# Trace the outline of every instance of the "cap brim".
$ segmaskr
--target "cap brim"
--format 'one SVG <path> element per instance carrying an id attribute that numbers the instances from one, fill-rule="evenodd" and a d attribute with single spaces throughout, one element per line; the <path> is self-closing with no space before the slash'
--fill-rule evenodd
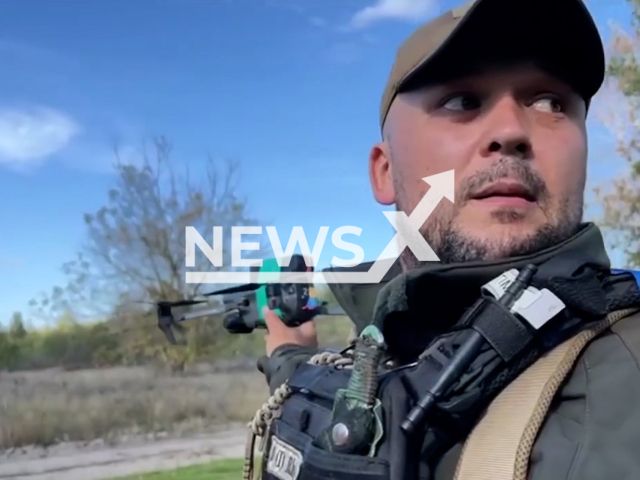
<path id="1" fill-rule="evenodd" d="M 413 89 L 426 83 L 444 81 L 454 76 L 463 75 L 474 68 L 484 66 L 486 62 L 512 60 L 529 60 L 537 63 L 573 86 L 576 91 L 587 99 L 596 94 L 604 80 L 605 68 L 605 56 L 601 38 L 590 14 L 581 0 L 477 0 L 466 13 L 441 45 L 401 81 L 398 87 L 399 92 Z"/>

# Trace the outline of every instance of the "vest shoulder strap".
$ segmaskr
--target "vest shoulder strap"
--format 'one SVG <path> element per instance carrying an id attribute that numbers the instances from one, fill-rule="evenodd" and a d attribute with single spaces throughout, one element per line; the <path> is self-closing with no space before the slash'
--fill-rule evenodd
<path id="1" fill-rule="evenodd" d="M 584 331 L 566 341 L 538 360 L 505 388 L 488 407 L 484 415 L 466 440 L 456 469 L 455 480 L 526 480 L 531 451 L 538 433 L 547 413 L 552 400 L 566 377 L 570 374 L 577 359 L 590 341 L 618 321 L 638 312 L 637 308 L 614 311 L 592 328 Z"/>

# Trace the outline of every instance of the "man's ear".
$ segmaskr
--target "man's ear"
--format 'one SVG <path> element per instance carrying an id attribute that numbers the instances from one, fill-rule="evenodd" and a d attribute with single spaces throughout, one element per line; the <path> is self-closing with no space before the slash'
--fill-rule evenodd
<path id="1" fill-rule="evenodd" d="M 395 203 L 396 193 L 394 189 L 392 171 L 393 166 L 391 160 L 389 145 L 384 141 L 376 144 L 372 147 L 369 157 L 369 171 L 372 190 L 375 198 L 378 203 L 385 205 L 390 205 Z"/>

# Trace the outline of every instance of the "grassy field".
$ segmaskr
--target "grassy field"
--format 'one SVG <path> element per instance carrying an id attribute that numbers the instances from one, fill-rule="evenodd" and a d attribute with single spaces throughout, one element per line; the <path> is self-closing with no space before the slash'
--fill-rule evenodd
<path id="1" fill-rule="evenodd" d="M 200 465 L 186 467 L 164 472 L 156 472 L 147 474 L 124 477 L 112 480 L 238 480 L 241 476 L 244 460 L 227 460 L 217 461 Z"/>
<path id="2" fill-rule="evenodd" d="M 215 425 L 248 421 L 259 407 L 268 397 L 268 389 L 264 377 L 255 367 L 255 360 L 248 358 L 234 369 L 204 363 L 190 366 L 184 374 L 175 375 L 150 367 L 125 367 L 68 371 L 57 369 L 22 372 L 0 372 L 0 449 L 32 445 L 50 445 L 65 441 L 90 441 L 98 439 L 108 442 L 115 442 L 123 436 L 159 433 L 181 435 L 205 431 Z M 345 345 L 350 323 L 345 316 L 317 322 L 320 345 Z M 256 340 L 256 357 L 263 353 L 264 343 Z"/>
<path id="3" fill-rule="evenodd" d="M 67 372 L 58 370 L 5 374 L 0 375 L 0 445 L 4 448 L 34 444 L 48 445 L 64 441 L 88 441 L 100 439 L 110 442 L 127 435 L 167 432 L 180 435 L 207 430 L 209 426 L 238 421 L 247 421 L 269 394 L 263 375 L 256 370 L 223 373 L 207 371 L 208 365 L 201 365 L 189 373 L 177 376 L 158 372 L 151 368 L 139 367 L 116 368 Z"/>

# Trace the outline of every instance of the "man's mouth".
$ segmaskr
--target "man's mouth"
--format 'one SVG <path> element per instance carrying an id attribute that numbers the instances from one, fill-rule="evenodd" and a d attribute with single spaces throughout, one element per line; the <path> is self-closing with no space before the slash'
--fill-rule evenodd
<path id="1" fill-rule="evenodd" d="M 491 204 L 509 206 L 515 207 L 520 206 L 524 207 L 529 206 L 537 200 L 535 193 L 531 189 L 520 183 L 512 181 L 502 181 L 489 185 L 471 196 L 472 200 L 480 201 L 485 204 Z"/>

